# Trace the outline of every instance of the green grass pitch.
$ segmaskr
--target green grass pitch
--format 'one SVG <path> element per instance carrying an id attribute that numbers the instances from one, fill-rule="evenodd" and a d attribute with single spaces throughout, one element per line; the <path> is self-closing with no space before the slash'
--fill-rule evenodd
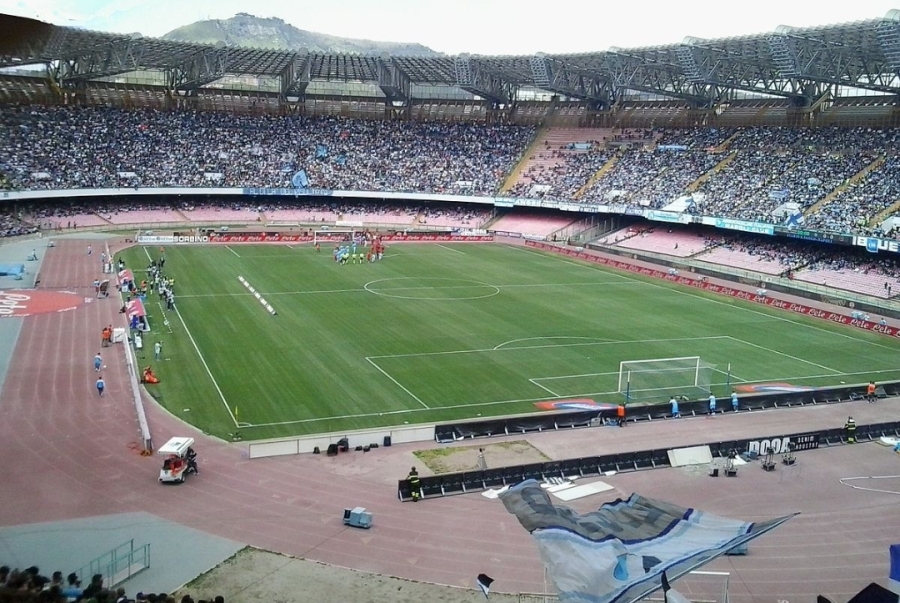
<path id="1" fill-rule="evenodd" d="M 149 391 L 171 412 L 211 434 L 228 439 L 238 429 L 246 440 L 532 412 L 536 401 L 582 397 L 616 403 L 620 360 L 697 356 L 717 366 L 713 393 L 726 396 L 726 366 L 731 363 L 731 383 L 785 382 L 811 386 L 900 379 L 900 342 L 886 337 L 536 251 L 498 244 L 398 244 L 390 246 L 382 263 L 337 265 L 326 247 L 319 255 L 309 246 L 187 246 L 166 248 L 165 274 L 175 279 L 177 311 L 165 312 L 156 295 L 148 298 L 147 309 L 153 332 L 146 337 L 139 364 L 152 366 L 162 380 Z M 156 247 L 127 249 L 123 257 L 139 279 Z M 237 278 L 242 275 L 278 312 L 272 317 Z M 163 341 L 163 361 L 154 361 L 151 347 L 156 340 Z"/>

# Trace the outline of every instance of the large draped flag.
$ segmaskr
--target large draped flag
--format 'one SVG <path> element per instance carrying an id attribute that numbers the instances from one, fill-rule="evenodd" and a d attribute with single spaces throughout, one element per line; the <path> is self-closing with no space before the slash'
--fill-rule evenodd
<path id="1" fill-rule="evenodd" d="M 729 551 L 781 525 L 794 515 L 753 523 L 729 519 L 633 494 L 626 500 L 604 504 L 596 511 L 582 515 L 566 507 L 556 507 L 536 480 L 528 480 L 508 489 L 499 496 L 507 509 L 536 540 L 541 558 L 563 603 L 632 603 L 660 589 L 663 571 L 671 581 L 696 569 Z"/>

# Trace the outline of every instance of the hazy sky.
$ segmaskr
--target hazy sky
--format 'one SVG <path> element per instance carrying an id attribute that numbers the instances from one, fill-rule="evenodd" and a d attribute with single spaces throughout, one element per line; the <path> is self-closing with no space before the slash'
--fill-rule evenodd
<path id="1" fill-rule="evenodd" d="M 58 24 L 119 33 L 139 32 L 147 36 L 159 36 L 175 28 L 202 19 L 226 19 L 241 11 L 263 17 L 278 17 L 298 28 L 340 36 L 403 42 L 418 42 L 445 53 L 514 54 L 581 52 L 682 42 L 685 35 L 706 38 L 764 33 L 774 30 L 778 25 L 811 26 L 880 18 L 893 8 L 900 8 L 900 1 L 864 0 L 823 2 L 696 0 L 689 2 L 650 0 L 618 2 L 598 0 L 529 1 L 519 0 L 203 0 L 0 0 L 0 12 L 32 17 Z"/>

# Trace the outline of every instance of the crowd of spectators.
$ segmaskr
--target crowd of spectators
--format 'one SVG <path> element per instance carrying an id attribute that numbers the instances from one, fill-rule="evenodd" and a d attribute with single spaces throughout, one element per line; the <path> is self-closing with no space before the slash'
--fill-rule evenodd
<path id="1" fill-rule="evenodd" d="M 695 127 L 680 129 L 665 129 L 659 130 L 656 142 L 658 146 L 683 146 L 690 150 L 714 150 L 739 131 L 735 128 L 705 128 Z"/>
<path id="2" fill-rule="evenodd" d="M 841 195 L 840 202 L 828 204 L 806 218 L 803 227 L 840 232 L 856 232 L 864 234 L 877 234 L 880 230 L 869 226 L 870 220 L 900 200 L 900 180 L 897 176 L 900 171 L 900 156 L 895 155 L 887 158 L 884 163 L 870 173 L 860 182 L 852 186 Z"/>
<path id="3" fill-rule="evenodd" d="M 142 213 L 136 222 L 129 222 L 127 215 L 151 211 L 164 212 L 168 221 L 190 221 L 188 214 L 198 210 L 245 212 L 247 221 L 266 224 L 271 220 L 280 220 L 278 212 L 299 213 L 315 217 L 315 221 L 355 220 L 401 224 L 411 227 L 418 225 L 431 225 L 447 227 L 480 228 L 491 217 L 490 207 L 468 206 L 446 203 L 424 205 L 416 203 L 386 203 L 375 201 L 348 202 L 341 200 L 310 201 L 306 198 L 288 201 L 276 200 L 266 197 L 258 198 L 230 198 L 211 198 L 201 202 L 182 199 L 146 199 L 138 198 L 92 203 L 76 201 L 38 202 L 21 203 L 0 214 L 0 238 L 33 234 L 42 230 L 57 231 L 104 225 L 138 224 L 147 215 Z"/>
<path id="4" fill-rule="evenodd" d="M 706 252 L 720 248 L 742 253 L 752 258 L 781 266 L 780 275 L 786 278 L 811 281 L 803 275 L 824 270 L 854 273 L 876 279 L 880 292 L 882 280 L 886 297 L 891 298 L 895 292 L 900 292 L 900 254 L 882 254 L 874 255 L 858 247 L 838 247 L 824 243 L 785 238 L 713 230 L 705 226 L 701 234 L 694 233 L 694 226 L 668 225 L 668 231 L 703 237 L 703 250 L 690 257 L 704 261 Z M 634 226 L 609 236 L 599 243 L 613 246 L 624 240 L 642 236 L 661 227 L 654 225 L 648 227 Z M 841 287 L 829 281 L 833 287 Z"/>
<path id="5" fill-rule="evenodd" d="M 13 210 L 6 211 L 0 210 L 0 237 L 12 237 L 33 234 L 39 231 L 39 227 L 24 220 L 18 213 Z"/>
<path id="6" fill-rule="evenodd" d="M 492 195 L 533 138 L 534 128 L 518 126 L 429 122 L 371 121 L 326 117 L 321 118 L 119 109 L 92 107 L 5 107 L 0 116 L 0 168 L 20 189 L 204 186 L 291 188 L 294 174 L 305 170 L 309 188 Z"/>
<path id="7" fill-rule="evenodd" d="M 49 577 L 42 575 L 38 567 L 33 566 L 23 570 L 12 569 L 8 566 L 0 566 L 0 601 L 13 603 L 178 603 L 174 596 L 165 593 L 155 594 L 138 593 L 132 597 L 128 596 L 125 589 L 120 587 L 114 589 L 105 587 L 103 575 L 97 574 L 92 576 L 89 584 L 83 586 L 79 575 L 73 572 L 64 578 L 62 572 L 56 571 Z M 225 603 L 225 599 L 220 595 L 209 601 L 201 600 L 196 603 Z M 180 603 L 194 603 L 193 599 L 187 594 L 180 598 Z"/>
<path id="8" fill-rule="evenodd" d="M 899 290 L 898 283 L 900 283 L 900 261 L 891 255 L 885 254 L 879 254 L 875 256 L 862 250 L 849 253 L 838 251 L 834 249 L 819 247 L 817 253 L 811 255 L 804 265 L 805 270 L 819 270 L 826 269 L 839 271 L 844 270 L 859 272 L 865 274 L 873 274 L 889 279 L 892 288 Z"/>
<path id="9" fill-rule="evenodd" d="M 817 260 L 822 254 L 822 248 L 818 245 L 781 239 L 774 240 L 758 236 L 728 234 L 730 235 L 712 236 L 706 238 L 707 248 L 720 247 L 744 253 L 752 257 L 779 264 L 784 267 L 784 274 L 800 269 Z"/>
<path id="10" fill-rule="evenodd" d="M 739 152 L 734 160 L 699 187 L 697 198 L 702 199 L 692 211 L 704 215 L 721 216 L 757 222 L 779 222 L 784 220 L 783 214 L 774 212 L 785 203 L 795 204 L 795 210 L 804 211 L 823 198 L 874 160 L 874 155 L 867 152 L 826 153 L 791 149 L 774 151 L 750 150 Z"/>
<path id="11" fill-rule="evenodd" d="M 715 166 L 723 157 L 705 151 L 658 149 L 630 149 L 625 151 L 614 169 L 605 177 L 601 179 L 584 194 L 583 201 L 601 203 L 623 203 L 661 209 L 684 194 L 686 187 Z"/>
<path id="12" fill-rule="evenodd" d="M 508 191 L 504 193 L 505 196 L 531 198 L 542 198 L 560 200 L 572 200 L 578 192 L 613 156 L 614 152 L 592 142 L 591 148 L 584 150 L 556 149 L 550 152 L 551 165 L 537 164 L 528 169 L 522 178 Z"/>
<path id="13" fill-rule="evenodd" d="M 0 187 L 18 189 L 155 187 L 217 187 L 292 188 L 302 170 L 301 186 L 324 189 L 432 193 L 493 196 L 521 157 L 535 133 L 533 128 L 522 126 L 260 115 L 75 107 L 6 106 L 0 114 Z M 692 213 L 777 224 L 798 213 L 805 213 L 882 155 L 888 160 L 807 218 L 807 227 L 871 234 L 871 220 L 900 200 L 900 179 L 894 178 L 900 153 L 900 129 L 751 127 L 743 128 L 698 128 L 623 130 L 588 147 L 545 149 L 548 158 L 523 174 L 507 196 L 663 208 L 691 192 Z M 593 184 L 592 177 L 614 156 L 619 161 Z M 4 218 L 1 226 L 10 233 L 23 226 Z M 95 207 L 94 212 L 104 217 L 122 209 Z M 710 171 L 727 157 L 731 161 L 716 173 Z M 687 189 L 703 175 L 708 177 L 694 190 Z M 148 201 L 143 209 L 158 207 Z"/>
<path id="14" fill-rule="evenodd" d="M 770 127 L 744 128 L 697 128 L 648 131 L 654 144 L 621 148 L 619 161 L 613 169 L 583 193 L 579 202 L 612 203 L 660 209 L 685 196 L 690 185 L 733 152 L 735 157 L 718 172 L 710 175 L 692 197 L 690 211 L 704 215 L 773 223 L 783 222 L 792 215 L 809 209 L 866 167 L 880 155 L 889 154 L 888 163 L 864 178 L 855 189 L 821 208 L 810 224 L 834 230 L 865 232 L 870 218 L 900 200 L 900 186 L 889 176 L 896 165 L 890 154 L 900 152 L 900 131 L 864 128 L 831 128 L 809 129 Z M 566 191 L 577 190 L 590 179 L 591 170 L 579 171 L 576 158 L 568 158 L 560 166 L 527 175 L 522 184 L 513 188 L 512 195 L 526 197 L 567 199 Z M 605 159 L 601 148 L 593 152 Z M 532 182 L 541 183 L 541 187 L 530 186 Z"/>

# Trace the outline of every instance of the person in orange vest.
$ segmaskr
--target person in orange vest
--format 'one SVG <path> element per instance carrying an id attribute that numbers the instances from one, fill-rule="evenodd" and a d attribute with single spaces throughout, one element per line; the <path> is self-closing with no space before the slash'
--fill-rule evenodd
<path id="1" fill-rule="evenodd" d="M 616 411 L 617 415 L 617 422 L 619 427 L 624 427 L 626 422 L 626 407 L 624 402 L 618 406 Z"/>
<path id="2" fill-rule="evenodd" d="M 875 403 L 877 398 L 876 391 L 876 386 L 874 381 L 870 381 L 867 387 L 866 396 L 868 403 Z"/>

